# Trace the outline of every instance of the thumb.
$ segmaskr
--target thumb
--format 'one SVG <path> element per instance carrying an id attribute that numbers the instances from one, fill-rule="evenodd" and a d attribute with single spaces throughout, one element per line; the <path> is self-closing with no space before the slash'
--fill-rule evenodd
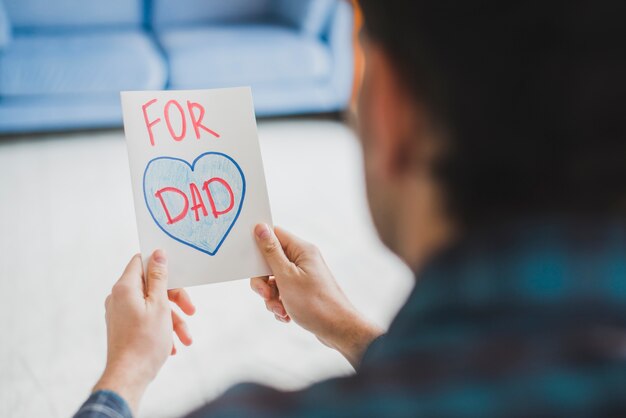
<path id="1" fill-rule="evenodd" d="M 289 267 L 291 263 L 285 254 L 279 240 L 269 226 L 265 224 L 258 224 L 255 228 L 255 235 L 257 242 L 257 244 L 274 275 L 279 274 Z"/>
<path id="2" fill-rule="evenodd" d="M 152 299 L 167 298 L 168 271 L 167 268 L 167 259 L 164 250 L 156 249 L 148 261 L 146 279 L 147 297 Z"/>

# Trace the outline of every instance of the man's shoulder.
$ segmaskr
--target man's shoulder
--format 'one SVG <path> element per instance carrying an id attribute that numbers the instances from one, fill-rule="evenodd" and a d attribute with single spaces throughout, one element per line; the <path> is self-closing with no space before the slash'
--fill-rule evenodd
<path id="1" fill-rule="evenodd" d="M 558 399 L 563 409 L 577 404 L 584 408 L 601 405 L 614 408 L 621 407 L 621 400 L 626 398 L 626 367 L 622 337 L 626 323 L 626 229 L 622 223 L 586 225 L 558 223 L 519 224 L 507 229 L 485 233 L 448 250 L 418 277 L 415 289 L 386 335 L 371 346 L 364 359 L 362 374 L 366 379 L 394 382 L 408 392 L 438 404 L 462 404 L 462 399 L 485 402 L 485 407 L 498 408 L 514 405 L 517 412 L 530 405 L 540 405 L 545 410 L 550 399 Z"/>

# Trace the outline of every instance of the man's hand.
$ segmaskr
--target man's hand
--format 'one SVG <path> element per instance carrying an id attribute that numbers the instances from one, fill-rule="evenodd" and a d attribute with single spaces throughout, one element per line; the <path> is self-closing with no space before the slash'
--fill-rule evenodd
<path id="1" fill-rule="evenodd" d="M 132 410 L 136 413 L 139 401 L 146 387 L 155 377 L 170 354 L 176 354 L 176 349 L 173 343 L 172 330 L 183 344 L 190 345 L 192 340 L 185 323 L 171 307 L 168 299 L 175 303 L 189 316 L 196 310 L 184 289 L 167 290 L 168 273 L 166 255 L 160 250 L 156 250 L 152 255 L 148 263 L 145 277 L 142 276 L 142 262 L 139 255 L 135 255 L 105 301 L 108 345 L 106 369 L 93 391 L 107 389 L 116 392 L 128 402 Z"/>
<path id="2" fill-rule="evenodd" d="M 279 228 L 272 231 L 266 224 L 256 225 L 255 232 L 257 243 L 275 276 L 251 278 L 250 285 L 264 299 L 267 309 L 272 312 L 279 321 L 288 322 L 292 319 L 301 326 L 314 334 L 321 342 L 343 354 L 355 368 L 369 344 L 377 337 L 383 333 L 382 329 L 365 320 L 348 300 L 336 282 L 316 247 Z"/>

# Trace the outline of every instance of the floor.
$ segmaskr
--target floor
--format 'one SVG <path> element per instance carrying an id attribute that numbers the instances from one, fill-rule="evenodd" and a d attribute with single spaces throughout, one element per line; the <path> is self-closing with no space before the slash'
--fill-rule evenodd
<path id="1" fill-rule="evenodd" d="M 138 251 L 138 247 L 125 144 L 121 130 L 84 133 L 0 138 L 0 331 L 0 416 L 18 418 L 71 416 L 87 395 L 102 370 L 105 357 L 104 299 L 131 255 Z M 387 327 L 413 286 L 410 272 L 378 242 L 366 206 L 359 145 L 352 132 L 340 122 L 328 120 L 292 119 L 260 121 L 259 130 L 274 222 L 317 244 L 353 303 L 373 320 Z M 354 372 L 339 354 L 321 345 L 314 337 L 293 324 L 277 323 L 244 281 L 195 287 L 189 291 L 199 310 L 189 323 L 195 339 L 193 346 L 179 350 L 179 354 L 168 361 L 147 392 L 140 411 L 140 417 L 175 417 L 217 396 L 230 386 L 241 381 L 259 382 L 285 389 L 301 388 L 322 379 Z"/>

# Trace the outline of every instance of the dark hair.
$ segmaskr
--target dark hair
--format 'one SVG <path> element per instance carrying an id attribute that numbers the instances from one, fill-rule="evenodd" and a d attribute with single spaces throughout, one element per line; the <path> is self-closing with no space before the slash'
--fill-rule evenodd
<path id="1" fill-rule="evenodd" d="M 509 216 L 552 212 L 603 215 L 626 213 L 626 1 L 573 1 L 360 0 L 367 37 L 382 46 L 417 99 L 423 102 L 449 131 L 450 150 L 438 170 L 454 217 L 470 226 Z"/>

